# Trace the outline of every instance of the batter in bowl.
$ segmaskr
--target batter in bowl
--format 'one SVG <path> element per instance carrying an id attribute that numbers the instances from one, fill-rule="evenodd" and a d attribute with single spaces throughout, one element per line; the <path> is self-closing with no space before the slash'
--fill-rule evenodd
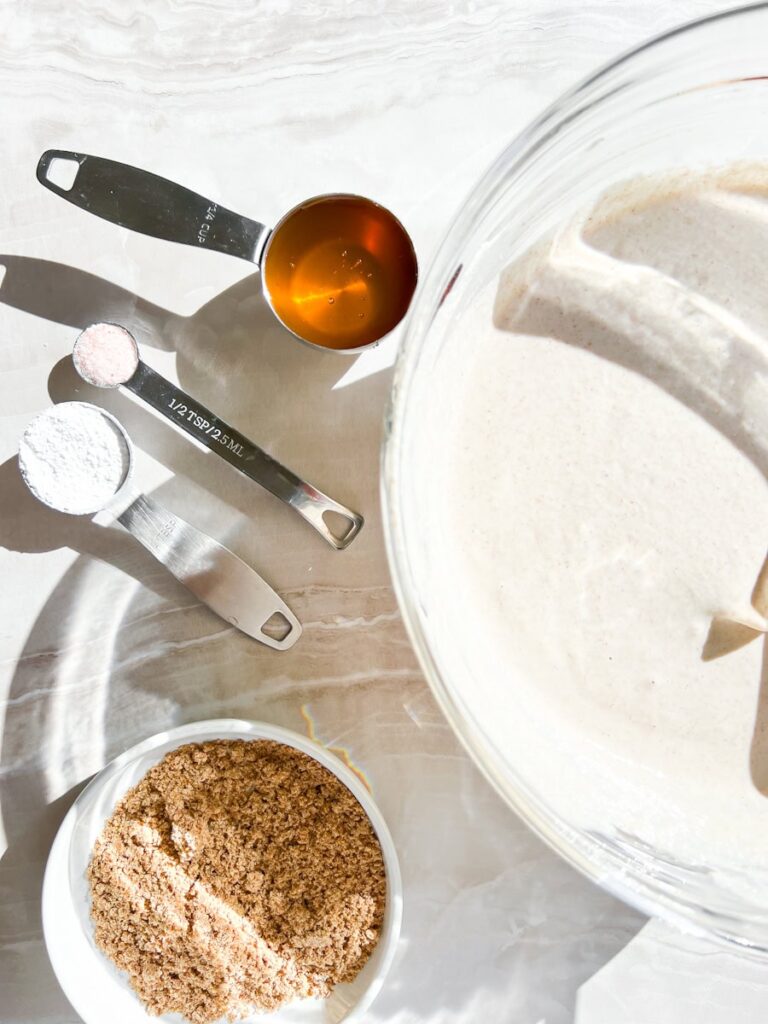
<path id="1" fill-rule="evenodd" d="M 569 823 L 651 847 L 677 862 L 734 868 L 768 864 L 768 674 L 766 654 L 768 486 L 768 168 L 736 166 L 717 172 L 680 174 L 625 183 L 507 269 L 456 324 L 440 364 L 445 382 L 424 430 L 436 433 L 429 491 L 440 496 L 435 528 L 437 558 L 425 554 L 432 623 L 443 656 L 465 666 L 467 714 L 515 764 L 525 783 Z"/>

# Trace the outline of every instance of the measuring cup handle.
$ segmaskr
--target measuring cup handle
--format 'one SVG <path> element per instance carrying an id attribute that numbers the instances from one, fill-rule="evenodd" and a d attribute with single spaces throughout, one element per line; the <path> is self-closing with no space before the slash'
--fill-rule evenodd
<path id="1" fill-rule="evenodd" d="M 275 591 L 249 566 L 231 551 L 174 514 L 158 502 L 141 493 L 118 517 L 118 521 L 195 596 L 223 619 L 263 644 L 277 650 L 287 650 L 297 641 L 302 631 L 299 621 Z M 284 620 L 287 630 L 279 640 L 264 631 L 264 627 L 275 615 Z"/>
<path id="2" fill-rule="evenodd" d="M 221 252 L 246 260 L 259 266 L 269 232 L 265 225 L 241 216 L 167 179 L 129 165 L 90 155 L 60 150 L 48 150 L 41 156 L 37 168 L 37 180 L 51 191 L 78 207 L 120 226 L 157 238 Z M 58 184 L 50 177 L 52 166 L 57 160 L 77 164 L 74 180 L 68 189 Z"/>
<path id="3" fill-rule="evenodd" d="M 283 470 L 283 474 L 286 478 L 290 477 L 289 484 L 292 488 L 292 493 L 286 500 L 330 545 L 338 550 L 342 550 L 348 547 L 361 530 L 365 522 L 361 515 L 342 505 L 319 490 L 288 471 Z M 334 517 L 335 523 L 328 518 L 329 514 Z"/>

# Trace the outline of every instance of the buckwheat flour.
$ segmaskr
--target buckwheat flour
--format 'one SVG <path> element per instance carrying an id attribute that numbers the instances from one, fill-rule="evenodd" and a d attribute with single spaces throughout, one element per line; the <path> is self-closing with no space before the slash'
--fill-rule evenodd
<path id="1" fill-rule="evenodd" d="M 119 968 L 127 972 L 133 988 L 151 1014 L 179 1012 L 194 1024 L 207 1024 L 222 1017 L 235 1020 L 256 1010 L 273 1010 L 294 997 L 327 996 L 335 983 L 353 980 L 378 942 L 385 904 L 386 884 L 381 847 L 359 802 L 331 772 L 300 751 L 273 741 L 220 741 L 186 745 L 168 754 L 119 802 L 95 846 L 88 872 L 96 943 Z"/>

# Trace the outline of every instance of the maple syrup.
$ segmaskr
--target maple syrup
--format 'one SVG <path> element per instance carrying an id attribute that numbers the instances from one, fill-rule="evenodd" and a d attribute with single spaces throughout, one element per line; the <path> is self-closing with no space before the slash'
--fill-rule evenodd
<path id="1" fill-rule="evenodd" d="M 417 263 L 412 243 L 403 226 L 388 210 L 365 198 L 349 195 L 334 195 L 315 198 L 291 211 L 275 229 L 267 247 L 263 265 L 264 285 L 276 315 L 294 334 L 315 345 L 339 350 L 359 348 L 379 340 L 398 324 L 408 309 L 417 282 Z"/>

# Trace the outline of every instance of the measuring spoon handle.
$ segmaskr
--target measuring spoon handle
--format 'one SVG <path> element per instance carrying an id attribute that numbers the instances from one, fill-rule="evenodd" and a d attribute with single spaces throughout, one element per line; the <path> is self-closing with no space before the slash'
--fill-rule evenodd
<path id="1" fill-rule="evenodd" d="M 345 549 L 365 525 L 362 516 L 331 498 L 298 476 L 236 430 L 144 363 L 140 361 L 136 372 L 124 386 L 181 429 L 251 479 L 258 483 L 296 511 L 335 549 Z M 337 531 L 327 517 L 329 513 L 340 519 L 344 527 Z"/>
<path id="2" fill-rule="evenodd" d="M 285 650 L 293 646 L 301 634 L 301 625 L 283 600 L 254 570 L 233 553 L 212 538 L 198 530 L 154 500 L 142 494 L 118 517 L 118 521 L 197 598 L 222 618 L 258 641 L 277 650 Z M 276 614 L 284 618 L 288 631 L 280 640 L 264 632 L 264 626 Z"/>
<path id="3" fill-rule="evenodd" d="M 225 253 L 259 265 L 269 232 L 265 225 L 239 215 L 165 178 L 126 164 L 90 155 L 60 150 L 47 150 L 40 158 L 36 171 L 38 181 L 52 192 L 80 208 L 118 225 L 153 237 Z M 71 188 L 65 188 L 55 183 L 49 175 L 54 161 L 65 161 L 78 164 Z"/>

